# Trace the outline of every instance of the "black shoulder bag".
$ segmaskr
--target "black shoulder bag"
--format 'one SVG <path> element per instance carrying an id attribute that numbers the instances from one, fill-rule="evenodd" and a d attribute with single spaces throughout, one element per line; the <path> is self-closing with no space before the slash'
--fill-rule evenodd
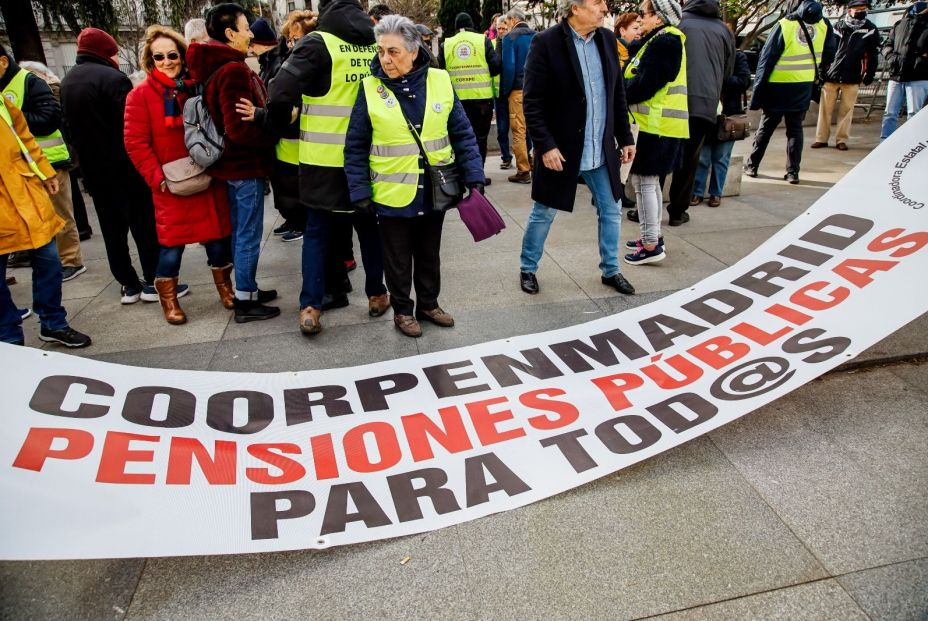
<path id="1" fill-rule="evenodd" d="M 812 89 L 812 94 L 811 99 L 818 104 L 820 101 L 824 80 L 820 72 L 814 49 L 814 41 L 810 36 L 805 24 L 801 18 L 797 20 L 803 32 L 812 57 L 814 69 L 814 77 Z"/>

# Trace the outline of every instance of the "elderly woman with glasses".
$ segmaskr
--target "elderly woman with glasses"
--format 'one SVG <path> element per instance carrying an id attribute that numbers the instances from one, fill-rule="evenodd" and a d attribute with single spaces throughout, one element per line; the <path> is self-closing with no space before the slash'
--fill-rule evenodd
<path id="1" fill-rule="evenodd" d="M 154 283 L 167 321 L 172 324 L 183 324 L 187 317 L 177 301 L 187 290 L 179 290 L 177 284 L 182 255 L 186 244 L 203 243 L 221 302 L 227 308 L 232 308 L 234 293 L 231 282 L 231 224 L 226 184 L 213 181 L 203 190 L 190 195 L 178 195 L 173 193 L 165 173 L 165 165 L 190 159 L 184 140 L 183 105 L 193 90 L 193 82 L 188 78 L 185 64 L 186 42 L 180 34 L 167 27 L 156 25 L 148 28 L 140 60 L 148 77 L 127 96 L 125 113 L 124 140 L 129 157 L 153 192 L 157 235 L 161 250 Z"/>
<path id="2" fill-rule="evenodd" d="M 421 45 L 415 24 L 406 17 L 391 15 L 384 18 L 374 27 L 378 55 L 371 62 L 372 75 L 363 79 L 351 116 L 345 146 L 345 164 L 350 197 L 357 209 L 377 213 L 383 248 L 386 283 L 390 293 L 395 327 L 408 337 L 421 336 L 419 318 L 445 328 L 454 326 L 454 319 L 439 306 L 440 280 L 440 247 L 444 212 L 434 208 L 431 184 L 425 166 L 455 162 L 464 184 L 472 190 L 482 192 L 485 178 L 475 136 L 461 103 L 455 95 L 447 72 L 429 66 L 429 55 Z M 420 140 L 428 157 L 425 162 L 418 144 Z M 410 297 L 412 284 L 415 288 L 416 303 Z"/>

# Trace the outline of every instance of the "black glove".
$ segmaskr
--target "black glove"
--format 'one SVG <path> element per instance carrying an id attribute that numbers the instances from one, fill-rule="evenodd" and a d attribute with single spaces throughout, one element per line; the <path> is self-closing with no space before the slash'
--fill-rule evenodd
<path id="1" fill-rule="evenodd" d="M 466 186 L 473 192 L 475 191 L 481 194 L 485 194 L 485 185 L 482 183 L 471 183 Z"/>
<path id="2" fill-rule="evenodd" d="M 364 214 L 370 214 L 374 213 L 374 205 L 370 198 L 366 198 L 355 202 L 353 204 L 357 212 Z"/>

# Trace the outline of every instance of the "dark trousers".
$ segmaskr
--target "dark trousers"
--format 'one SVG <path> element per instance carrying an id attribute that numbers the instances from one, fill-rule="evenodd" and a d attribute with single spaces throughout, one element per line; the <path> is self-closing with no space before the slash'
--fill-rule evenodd
<path id="1" fill-rule="evenodd" d="M 131 233 L 137 248 L 145 282 L 152 283 L 155 277 L 160 255 L 160 248 L 157 239 L 151 191 L 141 183 L 138 187 L 134 185 L 115 196 L 108 191 L 100 192 L 92 195 L 104 242 L 110 270 L 114 277 L 122 286 L 136 287 L 140 280 L 131 260 L 127 235 Z"/>
<path id="2" fill-rule="evenodd" d="M 512 160 L 512 153 L 510 149 L 509 132 L 509 122 L 508 99 L 504 97 L 499 97 L 494 100 L 497 129 L 497 140 L 500 147 L 500 153 L 502 161 L 507 162 Z"/>
<path id="3" fill-rule="evenodd" d="M 303 231 L 305 227 L 307 208 L 301 204 L 299 196 L 299 167 L 277 160 L 274 164 L 270 178 L 273 194 L 274 206 L 285 220 L 286 224 L 290 225 L 290 230 Z"/>
<path id="4" fill-rule="evenodd" d="M 43 327 L 49 330 L 60 330 L 68 327 L 66 312 L 61 303 L 62 270 L 54 237 L 47 244 L 32 251 L 32 307 L 39 318 Z M 21 315 L 13 301 L 5 278 L 8 255 L 0 254 L 0 342 L 22 344 L 24 339 Z"/>
<path id="5" fill-rule="evenodd" d="M 803 131 L 802 124 L 807 111 L 791 112 L 771 112 L 763 111 L 759 126 L 755 134 L 752 151 L 749 157 L 748 164 L 756 170 L 759 168 L 772 135 L 782 120 L 785 120 L 787 140 L 787 173 L 799 174 L 803 144 Z"/>
<path id="6" fill-rule="evenodd" d="M 690 135 L 684 144 L 683 162 L 680 168 L 674 171 L 669 194 L 669 204 L 667 210 L 670 218 L 679 218 L 681 214 L 687 211 L 692 196 L 701 148 L 707 135 L 716 130 L 716 122 L 694 117 L 690 117 L 688 122 Z"/>
<path id="7" fill-rule="evenodd" d="M 431 212 L 426 215 L 409 218 L 395 217 L 383 217 L 379 219 L 384 261 L 384 271 L 387 287 L 391 295 L 391 304 L 395 314 L 413 315 L 414 303 L 410 297 L 411 285 L 415 288 L 417 305 L 420 310 L 433 310 L 439 306 L 438 301 L 440 290 L 440 247 L 444 212 Z"/>
<path id="8" fill-rule="evenodd" d="M 487 140 L 492 122 L 493 112 L 493 99 L 479 99 L 477 100 L 465 100 L 461 102 L 465 112 L 473 128 L 482 160 L 485 163 L 487 152 Z"/>
<path id="9" fill-rule="evenodd" d="M 75 168 L 68 171 L 72 189 L 72 203 L 75 222 L 79 233 L 82 233 L 90 230 L 85 203 L 79 184 L 79 178 Z"/>

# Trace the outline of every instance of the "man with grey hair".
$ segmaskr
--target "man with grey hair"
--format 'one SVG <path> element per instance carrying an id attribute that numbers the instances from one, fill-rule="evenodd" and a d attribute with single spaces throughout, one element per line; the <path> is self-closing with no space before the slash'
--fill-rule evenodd
<path id="1" fill-rule="evenodd" d="M 205 19 L 201 18 L 194 18 L 187 21 L 184 27 L 184 36 L 188 43 L 188 44 L 196 42 L 205 42 L 209 40 L 209 36 L 207 32 Z"/>
<path id="2" fill-rule="evenodd" d="M 620 163 L 630 163 L 635 153 L 622 75 L 619 69 L 616 38 L 611 31 L 602 27 L 607 8 L 605 0 L 559 0 L 566 19 L 536 36 L 524 67 L 525 115 L 537 154 L 541 154 L 542 165 L 536 166 L 532 187 L 533 206 L 523 237 L 520 271 L 520 286 L 525 293 L 538 294 L 539 286 L 535 273 L 543 253 L 546 238 L 557 211 L 572 211 L 579 177 L 583 180 L 592 193 L 597 211 L 601 282 L 624 294 L 634 294 L 634 288 L 620 272 L 619 258 L 620 216 Z"/>
<path id="3" fill-rule="evenodd" d="M 531 165 L 528 152 L 526 122 L 523 107 L 523 85 L 525 66 L 531 42 L 536 33 L 526 22 L 525 13 L 519 9 L 511 9 L 507 15 L 509 19 L 510 31 L 502 40 L 501 46 L 502 66 L 500 85 L 500 96 L 507 99 L 509 115 L 509 122 L 512 132 L 512 151 L 516 159 L 517 173 L 507 178 L 510 182 L 526 184 L 531 183 Z"/>

